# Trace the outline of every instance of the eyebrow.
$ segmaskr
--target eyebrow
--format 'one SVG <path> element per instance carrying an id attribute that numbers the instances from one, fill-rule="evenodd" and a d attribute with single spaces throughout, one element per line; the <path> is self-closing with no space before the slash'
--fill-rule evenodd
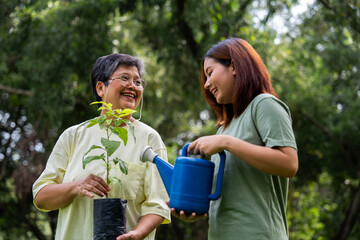
<path id="1" fill-rule="evenodd" d="M 116 75 L 117 76 L 124 75 L 131 76 L 133 75 L 126 72 L 122 72 Z M 141 77 L 137 74 L 136 73 L 134 78 L 139 79 L 141 79 Z"/>
<path id="2" fill-rule="evenodd" d="M 206 68 L 205 73 L 207 76 L 208 72 L 207 74 L 208 69 L 212 66 L 210 66 Z"/>

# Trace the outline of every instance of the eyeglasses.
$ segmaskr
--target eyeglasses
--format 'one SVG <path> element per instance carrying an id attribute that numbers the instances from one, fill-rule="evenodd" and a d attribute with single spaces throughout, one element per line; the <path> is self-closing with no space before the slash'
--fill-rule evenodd
<path id="1" fill-rule="evenodd" d="M 121 75 L 109 79 L 110 81 L 119 80 L 121 84 L 125 87 L 130 86 L 132 82 L 133 83 L 136 89 L 139 90 L 143 90 L 145 86 L 145 81 L 138 77 L 131 78 L 130 75 L 126 74 L 121 74 Z"/>

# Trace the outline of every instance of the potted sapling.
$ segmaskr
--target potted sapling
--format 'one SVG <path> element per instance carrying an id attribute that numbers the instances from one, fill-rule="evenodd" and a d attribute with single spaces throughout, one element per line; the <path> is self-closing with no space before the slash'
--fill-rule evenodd
<path id="1" fill-rule="evenodd" d="M 93 161 L 98 160 L 103 161 L 102 165 L 106 171 L 106 178 L 105 180 L 107 184 L 114 182 L 121 184 L 121 181 L 118 177 L 110 175 L 110 170 L 114 167 L 119 167 L 123 174 L 127 175 L 128 171 L 127 163 L 112 154 L 120 147 L 122 141 L 125 147 L 128 140 L 128 130 L 122 127 L 125 123 L 127 125 L 135 141 L 134 128 L 130 120 L 123 118 L 135 112 L 133 109 L 118 109 L 112 110 L 112 103 L 106 103 L 101 101 L 97 101 L 90 104 L 99 104 L 103 105 L 97 110 L 101 111 L 105 111 L 105 114 L 85 122 L 88 128 L 97 125 L 106 131 L 106 137 L 101 137 L 100 141 L 101 145 L 92 145 L 83 156 L 83 168 L 85 169 L 86 165 Z M 116 237 L 125 233 L 126 219 L 126 205 L 127 201 L 119 198 L 109 198 L 106 195 L 106 198 L 94 199 L 94 239 L 116 239 Z M 112 134 L 118 135 L 120 141 L 109 139 Z M 96 149 L 102 153 L 101 154 L 91 155 L 91 153 Z"/>

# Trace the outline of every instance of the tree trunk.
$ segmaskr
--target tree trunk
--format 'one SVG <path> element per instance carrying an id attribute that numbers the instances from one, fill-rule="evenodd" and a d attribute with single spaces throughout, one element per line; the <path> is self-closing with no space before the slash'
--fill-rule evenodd
<path id="1" fill-rule="evenodd" d="M 349 207 L 347 211 L 346 217 L 341 225 L 341 227 L 338 233 L 333 239 L 336 240 L 347 240 L 355 224 L 359 217 L 360 209 L 360 182 L 356 190 L 353 198 Z"/>

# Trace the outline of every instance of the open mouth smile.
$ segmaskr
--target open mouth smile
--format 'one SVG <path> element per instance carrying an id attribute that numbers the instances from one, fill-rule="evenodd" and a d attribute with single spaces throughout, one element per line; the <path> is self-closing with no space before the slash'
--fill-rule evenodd
<path id="1" fill-rule="evenodd" d="M 136 98 L 135 94 L 131 93 L 121 93 L 121 95 L 131 98 L 135 99 Z"/>
<path id="2" fill-rule="evenodd" d="M 213 88 L 213 90 L 212 88 L 210 92 L 214 95 L 215 95 L 215 93 L 219 90 L 217 88 Z"/>

